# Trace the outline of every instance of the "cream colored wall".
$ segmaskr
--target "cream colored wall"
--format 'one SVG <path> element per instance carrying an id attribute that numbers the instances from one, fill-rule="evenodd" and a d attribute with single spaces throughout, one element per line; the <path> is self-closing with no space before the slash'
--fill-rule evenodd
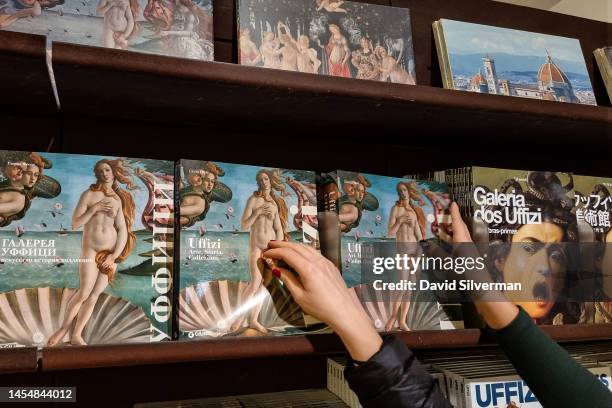
<path id="1" fill-rule="evenodd" d="M 596 20 L 612 23 L 612 0 L 494 0 L 497 1 L 547 10 L 560 13 Z"/>

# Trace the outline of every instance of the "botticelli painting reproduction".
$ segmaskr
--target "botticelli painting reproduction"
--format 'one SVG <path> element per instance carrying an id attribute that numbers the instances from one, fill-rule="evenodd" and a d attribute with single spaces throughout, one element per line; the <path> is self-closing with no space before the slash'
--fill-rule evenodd
<path id="1" fill-rule="evenodd" d="M 410 13 L 408 9 L 345 1 L 318 0 L 239 0 L 238 5 L 239 64 L 300 72 L 414 85 L 416 82 Z"/>
<path id="2" fill-rule="evenodd" d="M 47 346 L 168 341 L 171 336 L 171 302 L 173 253 L 173 166 L 171 162 L 153 160 L 47 153 L 0 151 L 0 347 Z"/>

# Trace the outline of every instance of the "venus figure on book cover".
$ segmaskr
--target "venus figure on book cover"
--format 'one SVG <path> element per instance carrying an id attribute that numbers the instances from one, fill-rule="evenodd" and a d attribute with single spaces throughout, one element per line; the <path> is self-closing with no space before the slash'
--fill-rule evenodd
<path id="1" fill-rule="evenodd" d="M 445 79 L 445 87 L 467 91 L 562 102 L 596 105 L 594 93 L 580 43 L 576 39 L 443 19 L 434 24 L 439 56 Z"/>
<path id="2" fill-rule="evenodd" d="M 238 5 L 239 35 L 239 62 L 244 65 L 259 66 L 300 72 L 405 84 L 415 84 L 414 52 L 413 54 L 410 14 L 408 9 L 345 1 L 317 0 L 300 1 L 292 0 L 239 0 Z"/>
<path id="3" fill-rule="evenodd" d="M 398 196 L 398 200 L 391 209 L 388 224 L 388 230 L 387 235 L 390 237 L 395 237 L 398 253 L 406 253 L 410 256 L 418 256 L 417 245 L 405 245 L 412 243 L 414 244 L 419 242 L 424 238 L 425 228 L 424 223 L 426 222 L 423 215 L 419 217 L 416 210 L 411 201 L 411 193 L 418 198 L 418 193 L 415 187 L 409 182 L 399 182 L 396 188 Z M 398 291 L 390 296 L 394 297 L 392 304 L 392 312 L 389 320 L 386 324 L 385 328 L 388 332 L 399 322 L 400 329 L 406 331 L 410 330 L 407 324 L 407 317 L 410 304 L 409 299 L 409 292 L 402 292 Z M 416 280 L 417 275 L 403 269 L 399 271 L 401 280 Z M 398 311 L 401 311 L 399 321 L 397 315 Z M 425 202 L 421 199 L 421 206 Z M 419 209 L 422 215 L 422 209 Z M 423 219 L 421 223 L 419 218 Z"/>
<path id="4" fill-rule="evenodd" d="M 180 339 L 189 339 L 236 335 L 242 336 L 283 335 L 311 330 L 308 319 L 283 286 L 273 279 L 269 269 L 263 263 L 261 255 L 271 240 L 294 240 L 318 247 L 315 177 L 314 172 L 182 159 L 177 167 L 181 207 L 181 243 L 179 317 Z M 201 193 L 198 186 L 202 180 L 211 180 Z"/>
<path id="5" fill-rule="evenodd" d="M 150 342 L 170 339 L 171 321 L 169 292 L 172 273 L 173 172 L 171 163 L 152 160 L 44 153 L 0 151 L 1 185 L 0 202 L 5 194 L 23 194 L 26 206 L 1 213 L 3 226 L 0 230 L 0 347 L 73 344 L 77 345 L 128 342 Z M 20 175 L 24 192 L 14 185 Z M 41 311 L 32 315 L 32 308 Z"/>
<path id="6" fill-rule="evenodd" d="M 89 45 L 167 55 L 176 57 L 203 60 L 213 60 L 214 51 L 212 33 L 212 0 L 1 0 L 0 5 L 0 29 L 44 35 L 53 40 Z"/>
<path id="7" fill-rule="evenodd" d="M 90 317 L 99 297 L 113 279 L 116 273 L 117 265 L 127 258 L 134 248 L 136 237 L 130 229 L 135 215 L 135 206 L 134 199 L 129 190 L 134 190 L 135 186 L 129 176 L 121 160 L 100 160 L 94 167 L 96 181 L 82 194 L 72 216 L 72 230 L 83 228 L 80 258 L 84 260 L 79 266 L 80 287 L 69 303 L 62 327 L 48 339 L 48 346 L 52 346 L 65 336 L 69 329 L 74 324 L 70 339 L 71 344 L 82 345 L 86 344 L 82 337 L 82 332 Z"/>
<path id="8" fill-rule="evenodd" d="M 438 304 L 433 293 L 426 291 L 413 292 L 397 290 L 391 292 L 375 289 L 372 278 L 368 262 L 363 262 L 366 251 L 379 251 L 385 256 L 394 257 L 398 255 L 420 256 L 418 242 L 422 240 L 437 240 L 445 228 L 445 215 L 439 213 L 440 207 L 447 208 L 450 202 L 445 184 L 431 183 L 402 178 L 389 177 L 345 171 L 323 174 L 319 180 L 323 226 L 320 233 L 325 234 L 325 255 L 336 261 L 349 288 L 379 331 L 439 329 L 443 327 L 447 328 L 459 322 L 450 319 L 446 308 Z M 393 282 L 417 280 L 422 272 L 399 269 L 395 275 L 388 278 Z M 454 305 L 455 311 L 460 306 Z"/>

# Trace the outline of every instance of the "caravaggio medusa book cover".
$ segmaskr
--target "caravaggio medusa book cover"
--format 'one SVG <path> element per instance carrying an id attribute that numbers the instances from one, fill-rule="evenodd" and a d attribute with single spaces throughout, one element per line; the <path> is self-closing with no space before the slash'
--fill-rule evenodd
<path id="1" fill-rule="evenodd" d="M 179 277 L 180 285 L 178 318 L 179 338 L 185 340 L 226 336 L 288 335 L 321 329 L 321 324 L 303 313 L 286 288 L 272 276 L 270 267 L 263 262 L 261 255 L 271 240 L 287 240 L 299 242 L 319 248 L 315 178 L 315 172 L 206 161 L 182 160 L 177 165 L 177 187 L 179 203 L 180 241 Z"/>
<path id="2" fill-rule="evenodd" d="M 34 152 L 0 151 L 0 347 L 76 345 L 139 342 L 155 342 L 170 339 L 172 322 L 173 212 L 173 162 L 156 160 Z"/>

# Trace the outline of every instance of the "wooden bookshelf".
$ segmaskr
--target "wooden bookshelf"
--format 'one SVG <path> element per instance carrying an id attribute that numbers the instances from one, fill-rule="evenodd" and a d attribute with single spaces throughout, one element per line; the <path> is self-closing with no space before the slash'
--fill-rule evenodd
<path id="1" fill-rule="evenodd" d="M 292 132 L 338 134 L 337 140 L 350 141 L 381 135 L 376 141 L 391 144 L 397 143 L 397 136 L 416 128 L 422 136 L 403 142 L 417 146 L 433 147 L 438 141 L 434 136 L 453 135 L 462 136 L 444 140 L 452 146 L 469 144 L 491 150 L 503 144 L 529 142 L 537 147 L 552 143 L 571 143 L 579 133 L 585 144 L 596 145 L 610 141 L 612 117 L 609 108 L 461 92 L 426 86 L 409 86 L 351 79 L 311 75 L 215 62 L 188 61 L 159 56 L 132 54 L 129 59 L 120 51 L 61 43 L 53 46 L 53 65 L 63 114 L 69 115 L 85 115 L 223 128 L 227 131 L 262 131 L 271 127 L 289 127 Z M 349 127 L 351 132 L 338 133 Z"/>
<path id="2" fill-rule="evenodd" d="M 48 72 L 45 37 L 0 31 L 0 74 L 3 84 L 0 101 L 1 149 L 118 155 L 171 159 L 210 157 L 214 160 L 320 170 L 343 168 L 394 176 L 425 170 L 470 164 L 500 167 L 543 169 L 612 176 L 609 159 L 612 142 L 612 109 L 591 51 L 608 44 L 612 25 L 486 0 L 372 0 L 368 2 L 411 8 L 418 87 L 236 66 L 237 45 L 234 0 L 214 0 L 216 62 L 202 62 L 61 43 L 52 46 L 52 63 L 61 109 L 56 104 Z M 80 391 L 79 406 L 123 406 L 138 402 L 296 389 L 324 387 L 325 357 L 345 351 L 336 335 L 326 334 L 297 337 L 231 338 L 197 342 L 53 348 L 0 350 L 0 384 L 76 385 Z M 442 86 L 431 26 L 440 17 L 576 38 L 580 40 L 599 107 L 567 104 L 445 90 Z M 496 347 L 491 333 L 470 329 L 447 332 L 413 332 L 397 334 L 409 347 L 424 352 Z M 603 325 L 542 326 L 543 330 L 559 342 L 612 340 L 612 324 Z"/>
<path id="3" fill-rule="evenodd" d="M 49 371 L 83 369 L 150 364 L 169 364 L 187 362 L 296 356 L 320 356 L 347 352 L 338 337 L 332 334 L 320 334 L 291 337 L 229 338 L 212 340 L 147 344 L 45 348 L 42 352 L 42 370 Z M 446 349 L 496 345 L 491 335 L 476 329 L 466 329 L 451 331 L 425 331 L 396 333 L 412 350 Z M 612 324 L 595 325 L 541 326 L 544 331 L 555 340 L 562 342 L 612 339 Z"/>

